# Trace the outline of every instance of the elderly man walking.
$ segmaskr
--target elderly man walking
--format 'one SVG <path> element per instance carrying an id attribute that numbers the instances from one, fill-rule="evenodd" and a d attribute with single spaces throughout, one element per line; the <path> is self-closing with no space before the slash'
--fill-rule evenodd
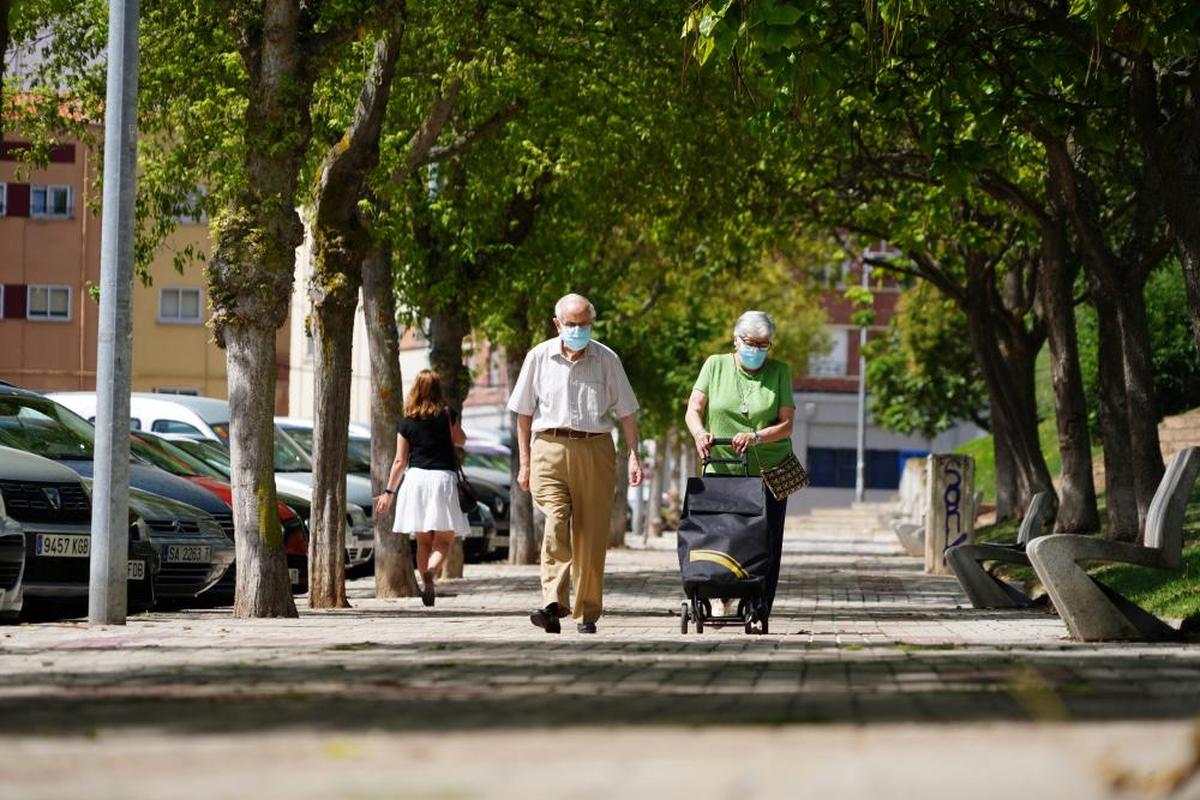
<path id="1" fill-rule="evenodd" d="M 638 436 L 635 413 L 639 407 L 618 356 L 609 348 L 591 338 L 591 328 L 596 316 L 594 306 L 582 295 L 568 294 L 556 303 L 554 320 L 559 336 L 536 345 L 526 356 L 507 408 L 518 415 L 519 483 L 546 516 L 545 534 L 541 553 L 541 578 L 544 607 L 533 611 L 529 619 L 548 633 L 561 632 L 560 618 L 572 615 L 580 633 L 594 633 L 602 610 L 603 576 L 616 471 L 616 453 L 612 437 L 614 416 L 620 423 L 629 452 L 628 467 L 630 486 L 641 485 L 642 473 L 637 451 Z M 573 582 L 576 602 L 571 606 L 569 595 Z"/>

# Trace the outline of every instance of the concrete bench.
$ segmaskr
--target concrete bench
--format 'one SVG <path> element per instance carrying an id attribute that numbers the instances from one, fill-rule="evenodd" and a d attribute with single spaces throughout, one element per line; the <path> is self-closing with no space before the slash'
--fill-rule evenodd
<path id="1" fill-rule="evenodd" d="M 984 563 L 999 562 L 1030 566 L 1026 549 L 1030 542 L 1042 535 L 1043 528 L 1050 520 L 1052 509 L 1051 496 L 1045 492 L 1038 492 L 1032 499 L 1020 526 L 1016 542 L 1008 544 L 984 543 L 959 545 L 947 551 L 947 561 L 974 608 L 1029 608 L 1032 604 L 1031 598 L 1017 587 L 987 571 Z"/>
<path id="2" fill-rule="evenodd" d="M 1172 460 L 1153 498 L 1146 520 L 1145 545 L 1139 545 L 1079 535 L 1055 535 L 1043 537 L 1031 544 L 1028 550 L 1032 564 L 1073 638 L 1085 641 L 1125 640 L 1171 640 L 1179 637 L 1178 631 L 1087 574 L 1082 565 L 1097 563 L 1121 563 L 1177 572 L 1182 566 L 1182 531 L 1188 499 L 1200 468 L 1200 448 L 1192 447 L 1179 452 Z"/>

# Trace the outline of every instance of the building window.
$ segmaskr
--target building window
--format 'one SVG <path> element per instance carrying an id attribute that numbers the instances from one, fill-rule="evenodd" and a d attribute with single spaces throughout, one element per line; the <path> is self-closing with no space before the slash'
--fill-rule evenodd
<path id="1" fill-rule="evenodd" d="M 0 181 L 0 217 L 6 216 L 7 196 L 7 184 Z"/>
<path id="2" fill-rule="evenodd" d="M 208 218 L 205 208 L 207 192 L 203 188 L 189 193 L 175 202 L 173 206 L 173 219 L 180 224 L 207 224 Z"/>
<path id="3" fill-rule="evenodd" d="M 848 336 L 849 332 L 845 329 L 826 327 L 826 333 L 829 338 L 831 346 L 830 351 L 823 355 L 810 357 L 808 364 L 808 375 L 814 377 L 842 377 L 848 375 Z"/>
<path id="4" fill-rule="evenodd" d="M 199 324 L 203 322 L 201 308 L 201 290 L 197 288 L 161 288 L 159 296 L 159 306 L 158 319 L 159 323 L 182 324 Z"/>
<path id="5" fill-rule="evenodd" d="M 30 212 L 32 217 L 69 219 L 72 215 L 72 191 L 70 186 L 58 186 L 32 185 L 31 190 L 31 201 Z"/>
<path id="6" fill-rule="evenodd" d="M 854 488 L 856 484 L 857 462 L 857 451 L 852 448 L 827 448 L 809 447 L 807 454 L 807 464 L 812 486 L 822 488 Z M 865 452 L 866 462 L 865 488 L 885 490 L 898 488 L 902 464 L 913 454 L 908 451 L 886 450 L 869 450 Z"/>
<path id="7" fill-rule="evenodd" d="M 71 299 L 71 286 L 31 285 L 27 287 L 27 318 L 33 320 L 69 321 L 71 317 L 70 313 Z"/>

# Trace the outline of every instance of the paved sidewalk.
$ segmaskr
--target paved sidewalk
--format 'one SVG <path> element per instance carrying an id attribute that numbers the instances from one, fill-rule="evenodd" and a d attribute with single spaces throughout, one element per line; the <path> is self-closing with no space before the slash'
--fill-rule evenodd
<path id="1" fill-rule="evenodd" d="M 1177 783 L 1183 796 L 1199 796 L 1192 719 L 1200 714 L 1200 660 L 1193 645 L 1082 645 L 1068 642 L 1058 618 L 1036 612 L 979 612 L 967 608 L 952 579 L 928 577 L 887 536 L 814 518 L 790 530 L 771 636 L 746 636 L 739 627 L 679 635 L 679 592 L 673 538 L 610 554 L 605 613 L 596 637 L 579 636 L 569 624 L 557 638 L 532 627 L 524 613 L 537 602 L 536 568 L 468 564 L 466 580 L 446 584 L 434 610 L 414 600 L 375 601 L 369 580 L 351 584 L 351 611 L 303 612 L 300 620 L 234 621 L 222 611 L 148 614 L 107 630 L 61 623 L 0 630 L 0 797 L 240 797 L 246 795 L 314 797 L 637 796 L 762 797 L 820 790 L 836 796 L 938 796 L 963 795 L 1162 796 Z"/>

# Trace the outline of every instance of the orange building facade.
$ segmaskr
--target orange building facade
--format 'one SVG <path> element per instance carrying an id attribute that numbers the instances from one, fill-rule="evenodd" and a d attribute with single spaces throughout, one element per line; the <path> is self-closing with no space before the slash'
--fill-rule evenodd
<path id="1" fill-rule="evenodd" d="M 68 142 L 52 147 L 48 164 L 34 168 L 21 161 L 27 145 L 14 136 L 0 145 L 0 380 L 40 391 L 95 390 L 98 306 L 90 291 L 100 283 L 100 216 L 97 210 L 99 153 L 80 143 Z M 223 398 L 227 396 L 225 357 L 208 332 L 208 302 L 200 263 L 191 264 L 182 274 L 174 268 L 174 254 L 189 246 L 205 253 L 210 251 L 207 220 L 180 218 L 177 230 L 164 242 L 149 268 L 150 286 L 135 280 L 131 298 L 133 330 L 132 384 L 134 391 L 197 394 Z M 280 414 L 287 413 L 289 342 L 286 325 L 278 336 L 276 407 Z"/>

